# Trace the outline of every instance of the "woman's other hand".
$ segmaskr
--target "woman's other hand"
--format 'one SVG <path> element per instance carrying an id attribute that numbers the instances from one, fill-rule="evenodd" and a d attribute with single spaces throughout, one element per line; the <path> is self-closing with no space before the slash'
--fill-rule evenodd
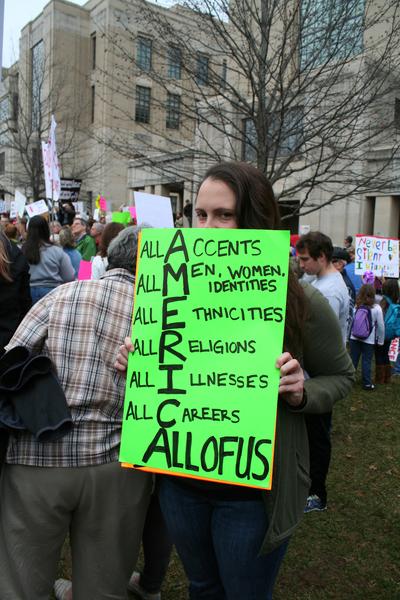
<path id="1" fill-rule="evenodd" d="M 285 352 L 280 355 L 276 362 L 276 367 L 280 369 L 279 393 L 285 400 L 288 404 L 294 407 L 298 407 L 303 403 L 304 387 L 304 372 L 299 362 L 291 356 L 289 352 Z"/>
<path id="2" fill-rule="evenodd" d="M 125 337 L 124 344 L 120 346 L 118 352 L 114 366 L 120 373 L 121 375 L 126 376 L 126 374 L 128 363 L 128 358 L 129 352 L 133 352 L 134 347 L 132 341 L 130 337 Z"/>

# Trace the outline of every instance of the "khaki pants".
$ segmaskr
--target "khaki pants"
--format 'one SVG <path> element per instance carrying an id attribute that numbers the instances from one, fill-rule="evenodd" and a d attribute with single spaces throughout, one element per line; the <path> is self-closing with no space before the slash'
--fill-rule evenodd
<path id="1" fill-rule="evenodd" d="M 69 531 L 71 545 L 73 577 L 73 600 L 122 600 L 126 598 L 126 586 L 137 559 L 145 516 L 152 486 L 152 478 L 150 474 L 120 467 L 119 463 L 79 468 L 48 468 L 5 464 L 0 485 L 0 600 L 48 600 L 52 590 L 63 543 Z"/>

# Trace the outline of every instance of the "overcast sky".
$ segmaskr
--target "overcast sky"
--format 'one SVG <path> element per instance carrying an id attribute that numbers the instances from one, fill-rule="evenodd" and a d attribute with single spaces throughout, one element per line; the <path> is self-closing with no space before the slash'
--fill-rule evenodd
<path id="1" fill-rule="evenodd" d="M 30 21 L 40 14 L 40 13 L 49 0 L 5 0 L 4 23 L 3 60 L 3 66 L 8 67 L 18 59 L 19 45 L 19 38 L 20 30 Z M 70 0 L 73 4 L 83 5 L 88 0 Z"/>

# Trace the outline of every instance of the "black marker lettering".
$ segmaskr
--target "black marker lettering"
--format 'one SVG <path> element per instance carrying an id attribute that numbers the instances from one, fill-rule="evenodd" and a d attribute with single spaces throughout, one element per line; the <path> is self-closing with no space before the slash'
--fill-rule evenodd
<path id="1" fill-rule="evenodd" d="M 169 405 L 174 405 L 172 406 L 179 407 L 181 403 L 177 400 L 173 399 L 168 399 L 170 400 L 165 400 L 159 404 L 157 411 L 157 416 L 156 414 L 157 421 L 161 428 L 167 428 L 172 427 L 176 424 L 176 420 L 172 419 L 168 421 L 166 421 L 161 418 L 161 414 L 164 408 Z"/>

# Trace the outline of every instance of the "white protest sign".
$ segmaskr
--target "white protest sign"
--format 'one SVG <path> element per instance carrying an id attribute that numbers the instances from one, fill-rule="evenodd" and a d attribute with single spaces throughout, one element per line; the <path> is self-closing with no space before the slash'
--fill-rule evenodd
<path id="1" fill-rule="evenodd" d="M 17 210 L 15 201 L 11 201 L 10 208 L 9 218 L 11 219 L 15 219 L 16 218 L 18 213 Z"/>
<path id="2" fill-rule="evenodd" d="M 55 201 L 59 201 L 61 187 L 59 170 L 59 166 L 56 147 L 56 141 L 55 132 L 57 125 L 54 116 L 52 115 L 51 120 L 50 135 L 47 143 L 42 142 L 42 150 L 44 170 L 46 193 L 46 197 Z"/>
<path id="3" fill-rule="evenodd" d="M 304 235 L 310 232 L 311 228 L 310 225 L 309 225 L 304 224 L 299 226 L 299 235 Z"/>
<path id="4" fill-rule="evenodd" d="M 26 205 L 26 210 L 30 219 L 34 216 L 43 214 L 49 212 L 48 206 L 44 200 L 40 200 L 30 204 Z"/>
<path id="5" fill-rule="evenodd" d="M 51 125 L 49 142 L 51 154 L 52 182 L 53 193 L 52 198 L 54 201 L 58 201 L 59 199 L 61 189 L 60 176 L 59 165 L 56 146 L 56 139 L 55 132 L 57 125 L 53 114 L 51 120 Z"/>
<path id="6" fill-rule="evenodd" d="M 391 341 L 388 353 L 389 359 L 392 362 L 396 362 L 398 356 L 399 350 L 399 338 L 395 338 Z"/>
<path id="7" fill-rule="evenodd" d="M 135 205 L 136 209 L 136 217 L 138 225 L 147 224 L 155 228 L 172 228 L 174 227 L 172 210 L 170 198 L 141 192 L 134 192 Z"/>
<path id="8" fill-rule="evenodd" d="M 44 172 L 45 181 L 46 197 L 51 199 L 52 195 L 52 181 L 51 176 L 52 172 L 51 165 L 51 158 L 50 145 L 42 141 L 42 153 Z"/>
<path id="9" fill-rule="evenodd" d="M 5 213 L 6 211 L 6 204 L 4 200 L 0 200 L 0 213 Z"/>
<path id="10" fill-rule="evenodd" d="M 356 234 L 355 257 L 355 274 L 361 275 L 367 271 L 371 271 L 375 276 L 384 276 L 392 278 L 399 278 L 399 239 L 387 238 L 376 236 L 367 236 Z"/>
<path id="11" fill-rule="evenodd" d="M 15 206 L 19 217 L 22 218 L 24 213 L 25 207 L 27 200 L 25 196 L 18 190 L 16 190 L 15 193 Z"/>
<path id="12" fill-rule="evenodd" d="M 82 216 L 84 216 L 84 205 L 82 201 L 78 201 L 72 203 L 74 207 L 76 214 L 78 214 Z"/>

